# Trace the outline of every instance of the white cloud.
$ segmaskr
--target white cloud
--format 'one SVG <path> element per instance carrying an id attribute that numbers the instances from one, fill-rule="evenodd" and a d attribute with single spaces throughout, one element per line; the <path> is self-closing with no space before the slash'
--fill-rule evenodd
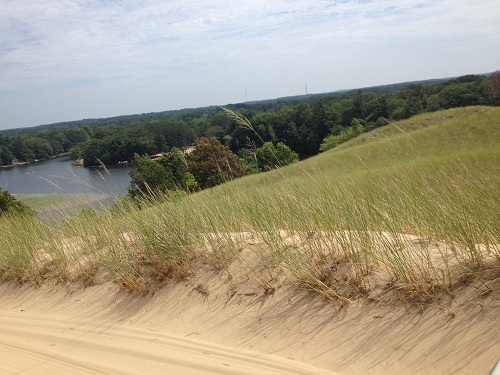
<path id="1" fill-rule="evenodd" d="M 226 0 L 201 1 L 197 0 L 94 1 L 80 0 L 0 0 L 0 112 L 7 106 L 12 107 L 18 98 L 29 98 L 33 103 L 39 94 L 54 97 L 54 105 L 76 107 L 69 99 L 89 95 L 99 98 L 100 92 L 116 96 L 116 102 L 109 106 L 116 109 L 113 114 L 168 109 L 168 97 L 161 101 L 156 98 L 162 87 L 174 88 L 183 94 L 172 94 L 171 101 L 176 107 L 223 103 L 236 91 L 225 85 L 205 99 L 190 100 L 200 93 L 186 90 L 187 86 L 207 93 L 222 80 L 228 80 L 240 87 L 246 82 L 256 98 L 261 98 L 300 93 L 306 80 L 320 91 L 415 79 L 479 72 L 499 68 L 492 65 L 500 61 L 500 27 L 497 18 L 499 7 L 497 0 L 459 1 L 400 0 L 344 1 L 318 0 L 253 0 L 238 2 Z M 4 127 L 20 126 L 19 120 L 25 116 L 25 124 L 35 124 L 38 118 L 46 118 L 49 123 L 56 110 L 41 116 L 41 108 L 35 113 L 13 113 Z M 130 108 L 122 98 L 122 90 L 130 90 L 146 108 Z M 74 112 L 73 118 L 108 115 L 105 111 L 89 104 L 85 112 Z"/>

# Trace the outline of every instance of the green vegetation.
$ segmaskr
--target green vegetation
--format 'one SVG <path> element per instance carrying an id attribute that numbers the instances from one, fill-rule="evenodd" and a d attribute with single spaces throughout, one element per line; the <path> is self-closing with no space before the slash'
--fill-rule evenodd
<path id="1" fill-rule="evenodd" d="M 164 193 L 168 190 L 187 190 L 187 181 L 189 178 L 187 170 L 187 164 L 181 151 L 174 149 L 168 153 L 164 154 L 158 162 L 154 161 L 147 155 L 142 156 L 135 154 L 133 163 L 134 171 L 130 172 L 131 178 L 131 184 L 128 190 L 128 194 L 134 198 L 142 198 Z"/>
<path id="2" fill-rule="evenodd" d="M 221 144 L 215 137 L 209 138 L 202 137 L 195 141 L 193 145 L 193 150 L 187 159 L 189 172 L 193 175 L 200 188 L 210 188 L 238 177 L 242 176 L 245 172 L 245 166 L 239 161 L 237 157 L 228 147 Z"/>
<path id="3" fill-rule="evenodd" d="M 261 147 L 256 150 L 255 158 L 256 162 L 256 166 L 259 172 L 269 171 L 276 168 L 283 167 L 290 164 L 297 162 L 299 159 L 298 154 L 293 151 L 287 146 L 279 141 L 276 146 L 271 142 L 266 142 Z"/>
<path id="4" fill-rule="evenodd" d="M 73 147 L 86 141 L 89 139 L 89 134 L 84 129 L 78 128 L 66 128 L 64 129 L 46 129 L 37 131 L 33 129 L 21 129 L 16 132 L 12 131 L 8 131 L 0 132 L 0 165 L 9 165 L 14 160 L 22 162 L 28 162 L 37 159 L 45 159 L 66 152 Z"/>
<path id="5" fill-rule="evenodd" d="M 133 160 L 135 154 L 152 155 L 191 145 L 198 138 L 205 137 L 209 139 L 213 137 L 236 154 L 254 151 L 269 141 L 277 147 L 281 143 L 287 146 L 302 159 L 318 154 L 321 145 L 324 150 L 349 138 L 354 118 L 367 131 L 418 114 L 450 108 L 477 105 L 499 105 L 500 72 L 496 71 L 491 76 L 469 75 L 447 80 L 435 80 L 367 88 L 354 91 L 302 96 L 238 104 L 230 106 L 243 113 L 251 122 L 253 129 L 243 125 L 234 118 L 229 118 L 220 108 L 212 107 L 157 113 L 116 117 L 107 119 L 88 119 L 75 122 L 47 125 L 34 128 L 9 130 L 0 132 L 0 165 L 8 165 L 13 161 L 22 162 L 46 158 L 68 152 L 73 158 L 83 158 L 85 166 L 100 165 L 110 165 Z"/>
<path id="6" fill-rule="evenodd" d="M 197 270 L 198 260 L 229 274 L 235 263 L 261 285 L 264 293 L 270 293 L 283 278 L 342 303 L 366 297 L 381 299 L 375 279 L 381 274 L 385 275 L 382 286 L 384 292 L 418 301 L 429 300 L 444 295 L 453 296 L 457 288 L 476 279 L 481 280 L 486 291 L 491 280 L 498 277 L 500 266 L 500 149 L 500 108 L 470 107 L 419 115 L 363 134 L 313 158 L 262 174 L 250 175 L 198 193 L 168 200 L 147 209 L 140 209 L 124 200 L 106 213 L 86 210 L 77 215 L 68 214 L 58 221 L 43 221 L 24 216 L 0 217 L 0 279 L 39 284 L 48 278 L 62 281 L 92 283 L 98 269 L 104 269 L 118 285 L 132 292 L 145 293 L 167 280 L 187 277 Z M 257 264 L 248 258 L 258 258 Z"/>
<path id="7" fill-rule="evenodd" d="M 353 119 L 349 128 L 343 130 L 337 135 L 331 135 L 325 138 L 320 146 L 320 151 L 325 151 L 335 147 L 354 138 L 363 133 L 364 129 L 359 120 L 357 119 Z"/>
<path id="8" fill-rule="evenodd" d="M 9 214 L 35 215 L 35 212 L 28 205 L 16 199 L 16 197 L 12 195 L 9 191 L 5 190 L 3 192 L 0 187 L 0 217 Z"/>
<path id="9" fill-rule="evenodd" d="M 245 166 L 240 162 L 235 154 L 213 137 L 209 139 L 202 137 L 194 142 L 192 153 L 186 154 L 175 148 L 159 157 L 157 162 L 148 155 L 141 156 L 135 153 L 133 164 L 135 170 L 130 173 L 132 180 L 128 192 L 128 196 L 135 199 L 156 199 L 168 192 L 176 191 L 193 192 L 199 187 L 203 189 L 213 187 L 234 178 L 242 176 L 245 172 Z"/>

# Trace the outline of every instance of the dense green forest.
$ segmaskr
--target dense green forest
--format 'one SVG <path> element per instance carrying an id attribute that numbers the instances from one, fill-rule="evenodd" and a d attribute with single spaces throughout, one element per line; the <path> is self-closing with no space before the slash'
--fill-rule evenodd
<path id="1" fill-rule="evenodd" d="M 242 161 L 248 160 L 247 150 L 257 150 L 268 142 L 287 146 L 302 159 L 307 158 L 365 131 L 421 113 L 456 107 L 475 105 L 500 105 L 500 71 L 489 75 L 469 75 L 447 80 L 436 80 L 375 87 L 327 94 L 310 95 L 236 104 L 229 106 L 239 111 L 253 124 L 253 130 L 241 125 L 218 107 L 209 107 L 138 115 L 122 116 L 105 119 L 90 119 L 0 132 L 0 165 L 10 165 L 12 161 L 25 162 L 47 158 L 69 152 L 73 158 L 83 158 L 86 167 L 101 163 L 108 164 L 134 160 L 134 155 L 154 154 L 188 146 L 201 137 L 214 138 L 239 156 Z"/>

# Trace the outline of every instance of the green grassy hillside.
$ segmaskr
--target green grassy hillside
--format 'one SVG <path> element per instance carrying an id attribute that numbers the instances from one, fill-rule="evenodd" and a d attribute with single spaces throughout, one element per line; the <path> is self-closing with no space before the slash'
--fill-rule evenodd
<path id="1" fill-rule="evenodd" d="M 196 271 L 200 260 L 226 272 L 237 263 L 268 292 L 274 287 L 272 280 L 281 277 L 318 292 L 332 300 L 351 300 L 370 294 L 374 288 L 373 278 L 381 271 L 396 291 L 412 298 L 428 299 L 444 293 L 453 295 L 455 288 L 466 280 L 496 276 L 500 267 L 500 108 L 469 107 L 421 115 L 377 129 L 318 156 L 278 170 L 242 178 L 200 193 L 168 201 L 148 209 L 138 210 L 131 206 L 119 208 L 103 214 L 86 211 L 79 215 L 68 214 L 64 223 L 51 223 L 22 218 L 0 218 L 3 234 L 0 240 L 0 274 L 4 279 L 29 280 L 39 283 L 50 277 L 62 280 L 92 279 L 99 268 L 105 268 L 113 279 L 130 291 L 146 291 L 151 288 L 151 280 L 185 277 Z M 253 243 L 251 263 L 245 250 L 249 237 Z"/>

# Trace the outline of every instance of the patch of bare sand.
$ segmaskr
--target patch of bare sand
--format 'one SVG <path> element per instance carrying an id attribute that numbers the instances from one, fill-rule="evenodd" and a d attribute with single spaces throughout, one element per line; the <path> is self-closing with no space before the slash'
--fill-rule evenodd
<path id="1" fill-rule="evenodd" d="M 336 304 L 275 278 L 275 291 L 267 294 L 257 280 L 240 275 L 212 271 L 208 269 L 187 281 L 170 285 L 154 294 L 143 297 L 128 294 L 112 283 L 103 280 L 95 286 L 73 290 L 66 287 L 46 285 L 38 289 L 8 285 L 0 285 L 0 373 L 5 374 L 154 374 L 175 373 L 198 374 L 327 374 L 487 374 L 500 355 L 500 326 L 499 279 L 489 286 L 493 291 L 479 297 L 477 291 L 482 286 L 473 284 L 458 290 L 456 299 L 437 302 L 425 308 L 401 302 L 379 303 L 359 301 L 355 304 Z"/>
<path id="2" fill-rule="evenodd" d="M 446 296 L 426 304 L 396 299 L 401 295 L 394 291 L 394 286 L 387 290 L 387 273 L 375 274 L 371 293 L 351 303 L 328 301 L 321 296 L 298 288 L 277 264 L 273 269 L 256 249 L 261 245 L 247 238 L 246 246 L 226 271 L 215 271 L 212 266 L 200 264 L 196 274 L 185 281 L 171 284 L 146 296 L 131 295 L 112 282 L 103 270 L 98 272 L 93 286 L 85 288 L 74 285 L 45 285 L 36 289 L 5 284 L 0 286 L 0 374 L 154 374 L 175 373 L 198 374 L 375 374 L 488 374 L 500 354 L 500 279 L 495 269 L 486 281 L 465 282 L 453 290 L 454 297 Z"/>

